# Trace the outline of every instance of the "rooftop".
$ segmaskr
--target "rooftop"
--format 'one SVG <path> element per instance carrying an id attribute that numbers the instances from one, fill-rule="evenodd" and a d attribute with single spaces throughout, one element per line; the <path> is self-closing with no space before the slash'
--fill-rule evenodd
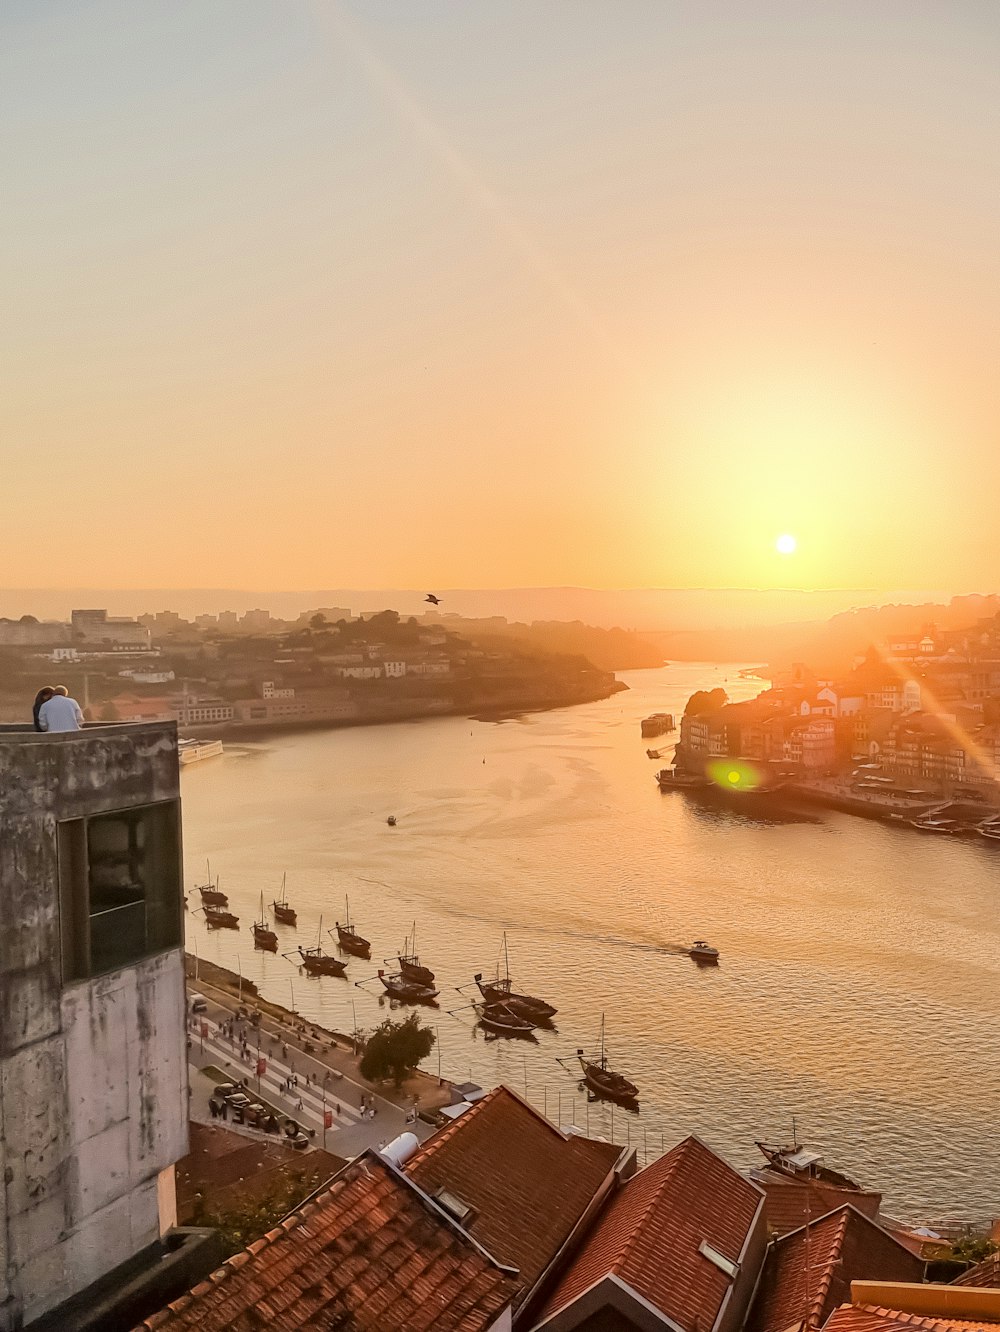
<path id="1" fill-rule="evenodd" d="M 752 1178 L 765 1192 L 765 1214 L 768 1230 L 779 1237 L 799 1228 L 807 1223 L 847 1204 L 873 1220 L 878 1218 L 882 1195 L 875 1191 L 842 1187 L 816 1179 L 796 1179 L 772 1169 L 762 1167 L 752 1172 Z"/>
<path id="2" fill-rule="evenodd" d="M 984 1319 L 958 1319 L 935 1315 L 917 1315 L 879 1306 L 861 1304 L 857 1305 L 844 1305 L 835 1310 L 824 1325 L 823 1332 L 902 1332 L 906 1329 L 922 1329 L 926 1332 L 983 1332 L 996 1325 Z"/>
<path id="3" fill-rule="evenodd" d="M 713 1328 L 734 1280 L 712 1254 L 729 1264 L 738 1265 L 763 1203 L 762 1192 L 695 1137 L 689 1137 L 626 1183 L 611 1202 L 547 1300 L 538 1320 L 542 1324 L 606 1277 L 615 1276 L 685 1332 Z"/>
<path id="4" fill-rule="evenodd" d="M 343 1328 L 363 1332 L 486 1332 L 520 1290 L 516 1272 L 499 1264 L 424 1193 L 377 1153 L 370 1151 L 335 1176 L 330 1185 L 294 1210 L 273 1230 L 227 1262 L 193 1290 L 143 1322 L 135 1332 L 179 1332 L 180 1328 L 209 1332 L 289 1332 L 304 1328 Z"/>
<path id="5" fill-rule="evenodd" d="M 955 1285 L 985 1288 L 1000 1287 L 1000 1249 L 974 1266 L 970 1268 L 954 1281 Z"/>
<path id="6" fill-rule="evenodd" d="M 794 1326 L 819 1327 L 835 1306 L 849 1299 L 851 1280 L 870 1277 L 907 1281 L 921 1281 L 924 1268 L 923 1261 L 854 1207 L 847 1205 L 777 1240 L 770 1246 L 757 1299 L 748 1326 L 753 1332 L 780 1332 Z"/>
<path id="7" fill-rule="evenodd" d="M 473 1104 L 456 1122 L 437 1133 L 406 1163 L 405 1170 L 430 1196 L 443 1190 L 471 1210 L 461 1224 L 497 1258 L 519 1269 L 526 1294 L 541 1276 L 585 1212 L 629 1153 L 611 1144 L 561 1132 L 511 1090 L 501 1085 Z"/>

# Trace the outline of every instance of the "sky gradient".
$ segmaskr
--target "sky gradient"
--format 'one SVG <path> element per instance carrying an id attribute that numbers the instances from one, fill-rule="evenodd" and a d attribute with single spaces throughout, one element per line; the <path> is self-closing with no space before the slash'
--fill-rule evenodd
<path id="1" fill-rule="evenodd" d="M 1000 8 L 992 3 L 610 0 L 353 0 L 173 0 L 166 4 L 9 0 L 0 14 L 0 94 L 5 192 L 0 260 L 7 316 L 0 327 L 3 583 L 27 586 L 258 586 L 932 587 L 987 590 L 1000 572 L 998 405 L 1000 162 Z M 798 539 L 793 556 L 774 549 L 784 533 Z"/>

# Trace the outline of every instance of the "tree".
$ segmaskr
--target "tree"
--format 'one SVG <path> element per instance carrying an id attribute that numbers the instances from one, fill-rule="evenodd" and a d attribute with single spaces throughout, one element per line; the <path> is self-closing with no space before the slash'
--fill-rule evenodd
<path id="1" fill-rule="evenodd" d="M 723 688 L 718 687 L 708 691 L 696 691 L 689 699 L 685 709 L 685 715 L 706 715 L 720 710 L 728 701 L 728 696 Z"/>
<path id="2" fill-rule="evenodd" d="M 360 1064 L 360 1071 L 363 1077 L 376 1082 L 392 1077 L 397 1090 L 403 1082 L 430 1053 L 435 1043 L 435 1033 L 428 1027 L 421 1027 L 417 1013 L 411 1013 L 404 1021 L 396 1022 L 389 1017 L 377 1027 L 368 1039 Z"/>
<path id="3" fill-rule="evenodd" d="M 319 611 L 310 617 L 309 622 L 309 626 L 312 630 L 316 631 L 325 630 L 328 626 L 325 615 Z"/>

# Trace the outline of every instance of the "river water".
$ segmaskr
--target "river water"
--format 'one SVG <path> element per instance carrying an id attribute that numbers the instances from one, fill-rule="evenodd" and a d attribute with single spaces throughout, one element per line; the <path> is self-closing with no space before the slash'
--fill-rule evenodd
<path id="1" fill-rule="evenodd" d="M 418 950 L 442 989 L 439 1009 L 422 1010 L 438 1031 L 442 1071 L 454 1079 L 509 1084 L 557 1119 L 637 1145 L 641 1162 L 693 1131 L 742 1169 L 759 1161 L 754 1139 L 789 1139 L 794 1115 L 800 1139 L 823 1147 L 828 1162 L 885 1193 L 885 1209 L 908 1220 L 981 1219 L 1000 1214 L 1000 1136 L 996 1131 L 1000 1068 L 1000 848 L 994 843 L 937 838 L 833 812 L 764 821 L 656 788 L 646 743 L 638 720 L 654 709 L 679 713 L 692 690 L 723 684 L 734 700 L 752 696 L 763 686 L 740 678 L 737 665 L 685 664 L 621 675 L 631 689 L 606 701 L 494 723 L 455 718 L 289 735 L 241 746 L 183 771 L 186 883 L 202 882 L 207 857 L 241 919 L 241 931 L 209 932 L 198 913 L 188 914 L 188 949 L 251 977 L 266 996 L 341 1031 L 374 1026 L 389 1010 L 377 984 L 355 986 L 395 951 L 416 919 Z M 343 919 L 345 894 L 360 931 L 373 941 L 373 963 L 351 960 L 347 978 L 309 979 L 282 956 L 255 952 L 249 928 L 263 893 L 270 904 L 285 870 L 299 930 L 278 927 L 284 950 Z M 539 1033 L 538 1043 L 485 1039 L 455 988 L 494 970 L 505 930 L 515 987 L 558 1006 L 557 1031 Z M 589 1103 L 556 1058 L 596 1049 L 603 1011 L 610 1063 L 641 1087 L 639 1116 Z M 700 969 L 676 948 L 703 937 L 721 950 L 721 966 Z"/>

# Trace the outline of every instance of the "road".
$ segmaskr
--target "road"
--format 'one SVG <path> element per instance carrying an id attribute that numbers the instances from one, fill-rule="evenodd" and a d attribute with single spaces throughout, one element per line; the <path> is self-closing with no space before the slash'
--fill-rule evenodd
<path id="1" fill-rule="evenodd" d="M 211 1064 L 237 1080 L 246 1077 L 248 1094 L 255 1092 L 307 1129 L 316 1129 L 314 1142 L 344 1158 L 354 1157 L 368 1148 L 378 1148 L 405 1131 L 413 1131 L 422 1142 L 435 1131 L 414 1116 L 412 1106 L 404 1108 L 351 1078 L 355 1069 L 353 1054 L 308 1023 L 292 1024 L 263 1013 L 260 1029 L 238 1016 L 239 1002 L 229 994 L 199 980 L 188 985 L 189 1061 L 196 1070 Z M 190 1004 L 197 996 L 204 999 L 207 1011 L 191 1015 Z M 332 1126 L 323 1133 L 324 1107 L 334 1111 Z M 267 1066 L 260 1079 L 256 1075 L 258 1049 Z M 223 1032 L 222 1025 L 235 1019 L 237 1026 L 231 1038 Z M 284 1084 L 287 1076 L 298 1076 L 298 1085 L 289 1091 Z M 248 1059 L 241 1056 L 241 1034 L 249 1042 Z M 362 1116 L 363 1105 L 375 1108 L 375 1117 Z M 303 1049 L 307 1040 L 315 1046 L 312 1054 Z M 321 1039 L 312 1039 L 315 1030 Z"/>

